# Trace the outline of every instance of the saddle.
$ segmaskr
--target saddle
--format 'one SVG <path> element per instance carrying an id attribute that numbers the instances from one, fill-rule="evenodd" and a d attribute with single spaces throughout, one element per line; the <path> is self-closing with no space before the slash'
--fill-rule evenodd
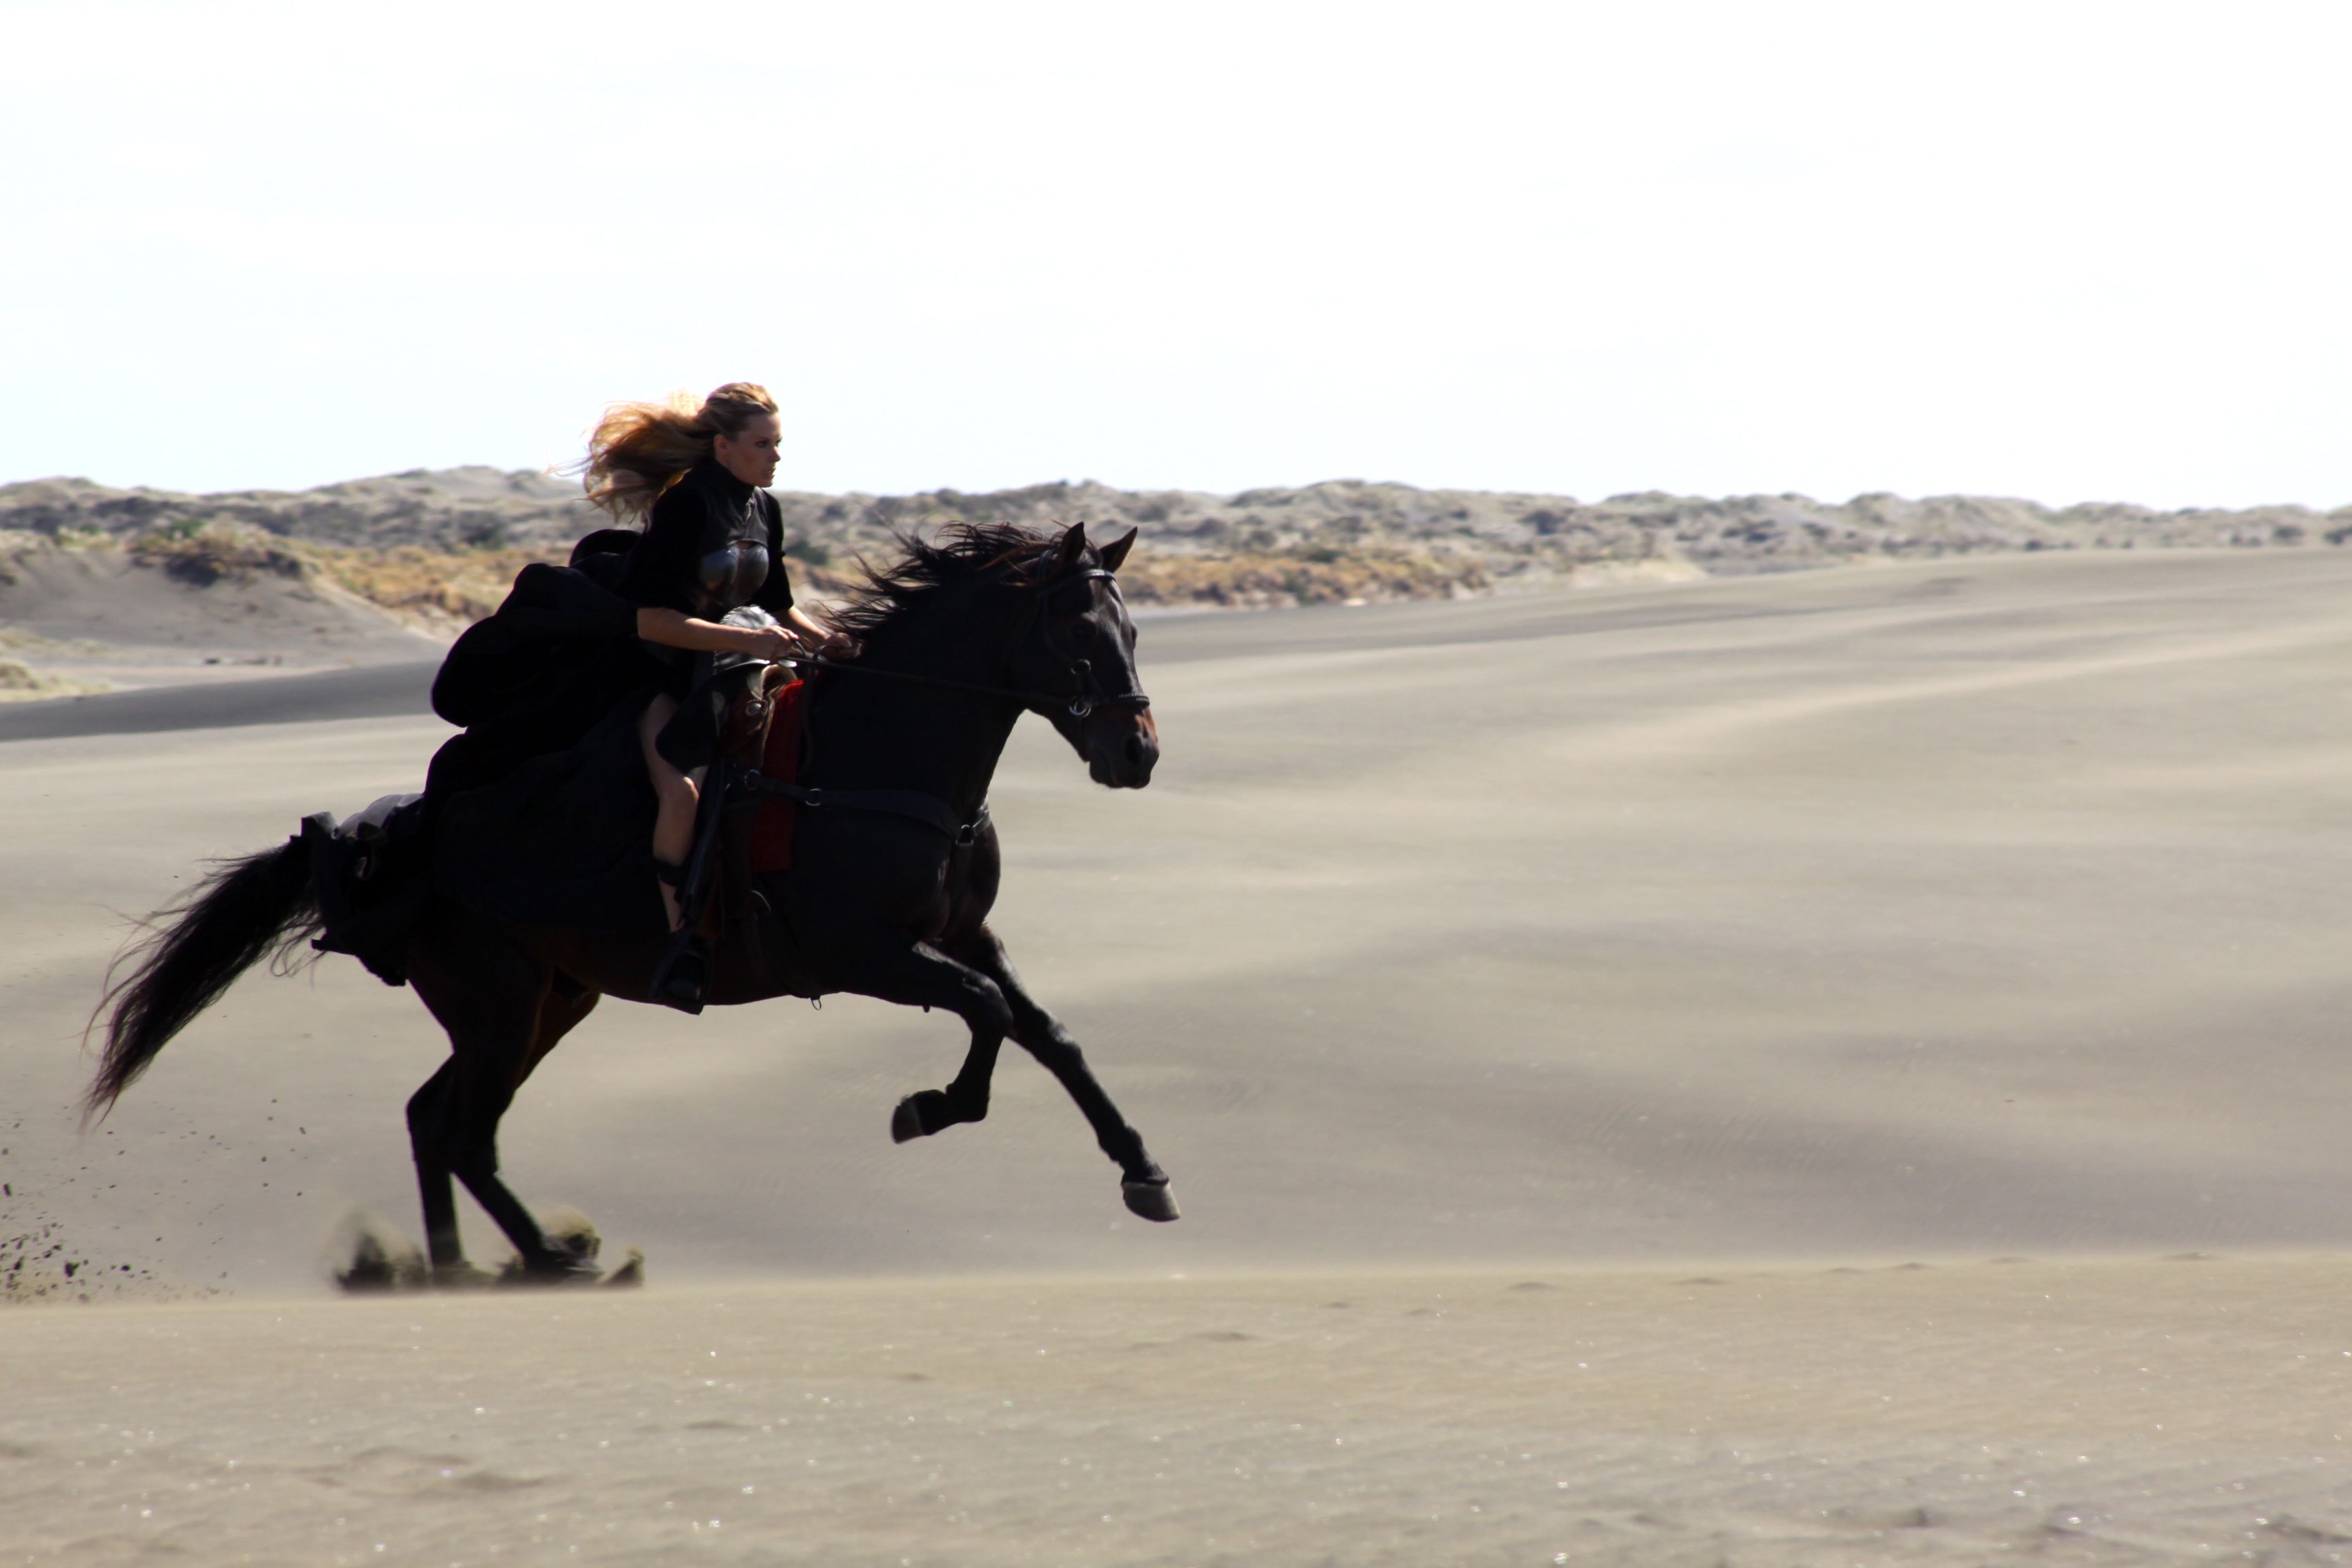
<path id="1" fill-rule="evenodd" d="M 730 786 L 736 778 L 751 773 L 789 782 L 796 779 L 806 716 L 807 682 L 791 679 L 783 666 L 761 665 L 749 668 L 727 703 L 720 728 L 718 762 L 705 781 L 683 900 L 690 921 L 706 939 L 717 942 L 728 927 L 749 928 L 758 912 L 752 879 L 760 873 L 790 869 L 798 802 L 783 798 L 747 798 Z"/>
<path id="2" fill-rule="evenodd" d="M 768 906 L 752 884 L 760 871 L 790 869 L 794 801 L 749 796 L 736 786 L 740 777 L 759 777 L 769 766 L 796 772 L 805 713 L 803 682 L 788 680 L 781 666 L 752 663 L 722 671 L 717 756 L 703 781 L 693 841 L 677 892 L 685 923 L 677 931 L 651 984 L 656 998 L 689 1013 L 699 1013 L 709 968 L 722 945 L 748 951 L 769 962 L 759 927 Z M 696 978 L 674 983 L 673 974 L 688 973 Z"/>
<path id="3" fill-rule="evenodd" d="M 734 777 L 753 773 L 789 783 L 796 781 L 806 718 L 807 681 L 791 679 L 783 667 L 772 665 L 757 668 L 730 701 L 721 731 L 719 765 L 705 782 L 702 811 L 717 815 L 716 863 L 703 874 L 717 880 L 720 896 L 712 902 L 724 909 L 724 922 L 748 925 L 757 914 L 752 879 L 761 873 L 791 870 L 798 801 L 767 796 L 750 800 L 727 786 Z M 721 931 L 707 929 L 705 934 L 716 940 Z"/>
<path id="4" fill-rule="evenodd" d="M 730 712 L 726 739 L 734 744 L 722 748 L 731 760 L 756 770 L 766 778 L 788 784 L 798 783 L 812 679 L 784 679 L 782 669 L 772 666 L 760 691 L 747 690 L 736 710 Z M 753 874 L 791 870 L 799 801 L 772 795 L 760 798 L 751 808 L 745 861 Z M 765 713 L 759 711 L 764 697 Z"/>

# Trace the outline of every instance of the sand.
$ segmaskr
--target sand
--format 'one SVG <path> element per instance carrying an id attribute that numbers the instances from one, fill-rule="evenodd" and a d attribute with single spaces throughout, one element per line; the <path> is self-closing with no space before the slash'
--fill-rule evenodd
<path id="1" fill-rule="evenodd" d="M 1168 749 L 1150 791 L 1100 792 L 1050 734 L 1024 726 L 994 796 L 1009 862 L 998 927 L 1174 1178 L 1187 1217 L 1171 1227 L 1131 1220 L 1075 1112 L 1034 1066 L 1008 1059 L 990 1121 L 900 1149 L 885 1131 L 898 1096 L 946 1079 L 961 1053 L 954 1022 L 845 998 L 677 1017 L 639 1007 L 601 1012 L 525 1089 L 502 1138 L 507 1173 L 529 1201 L 575 1203 L 650 1262 L 642 1295 L 350 1303 L 318 1283 L 329 1235 L 358 1205 L 415 1227 L 398 1105 L 441 1053 L 416 1004 L 339 959 L 298 980 L 251 977 L 170 1049 L 101 1131 L 73 1136 L 77 1030 L 122 926 L 207 856 L 275 843 L 303 815 L 413 786 L 440 726 L 400 716 L 1 743 L 5 1235 L 51 1231 L 90 1277 L 217 1300 L 7 1314 L 8 1441 L 32 1448 L 9 1492 L 51 1557 L 132 1523 L 105 1457 L 216 1510 L 199 1556 L 325 1562 L 315 1466 L 353 1507 L 350 1554 L 415 1563 L 673 1552 L 672 1531 L 751 1562 L 1967 1562 L 2026 1549 L 2059 1561 L 2332 1560 L 2335 1395 L 2302 1381 L 2343 1295 L 2352 1162 L 2341 1135 L 2352 840 L 2352 555 L 2323 550 L 2006 557 L 1475 602 L 1151 621 L 1141 655 Z M 768 1359 L 710 1429 L 687 1429 L 673 1349 Z M 953 1415 L 964 1424 L 932 1497 L 881 1435 Z M 824 1440 L 757 1432 L 806 1393 L 854 1399 Z M 760 1501 L 755 1453 L 839 1480 Z M 227 1458 L 273 1466 L 246 1515 L 220 1486 Z M 76 1335 L 157 1360 L 142 1382 L 103 1372 Z M 699 1342 L 726 1312 L 780 1337 Z M 1147 1462 L 1181 1433 L 1188 1458 L 1165 1484 Z M 606 1531 L 528 1540 L 539 1513 Z M 1066 1362 L 1024 1313 L 1073 1336 Z"/>
<path id="2" fill-rule="evenodd" d="M 317 574 L 294 574 L 266 569 L 236 570 L 213 577 L 142 566 L 123 550 L 37 547 L 0 552 L 0 658 L 16 660 L 48 681 L 76 690 L 135 690 L 216 684 L 309 671 L 437 660 L 446 642 L 410 627 Z"/>
<path id="3" fill-rule="evenodd" d="M 2335 1259 L 1987 1266 L 1891 1271 L 1569 1272 L 1138 1281 L 1030 1280 L 783 1285 L 20 1312 L 6 1325 L 0 1502 L 16 1532 L 1 1561 L 429 1563 L 700 1562 L 954 1568 L 975 1564 L 1633 1564 L 2340 1563 L 2352 1540 L 2352 1463 L 2345 1441 L 2352 1345 L 2341 1309 L 2352 1266 Z"/>

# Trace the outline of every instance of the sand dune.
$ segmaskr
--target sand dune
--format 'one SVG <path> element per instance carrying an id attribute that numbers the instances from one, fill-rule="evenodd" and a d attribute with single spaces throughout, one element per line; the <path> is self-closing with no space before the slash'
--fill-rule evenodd
<path id="1" fill-rule="evenodd" d="M 119 549 L 64 549 L 39 542 L 30 546 L 0 544 L 0 658 L 12 659 L 69 690 L 186 687 L 312 670 L 438 660 L 446 643 L 406 627 L 384 611 L 347 593 L 295 557 L 260 544 L 236 543 L 158 563 Z"/>
<path id="2" fill-rule="evenodd" d="M 575 1202 L 652 1263 L 644 1296 L 358 1304 L 315 1298 L 323 1238 L 355 1205 L 414 1226 L 398 1104 L 441 1053 L 416 1004 L 337 959 L 303 980 L 249 979 L 170 1049 L 100 1132 L 74 1138 L 75 1038 L 126 911 L 153 908 L 202 857 L 274 843 L 304 814 L 413 786 L 440 726 L 398 717 L 5 742 L 5 1235 L 47 1226 L 92 1271 L 236 1293 L 229 1302 L 7 1318 L 23 1504 L 48 1550 L 127 1557 L 157 1532 L 93 1467 L 116 1458 L 266 1561 L 321 1561 L 318 1488 L 351 1500 L 350 1555 L 453 1562 L 462 1535 L 519 1560 L 649 1557 L 683 1541 L 749 1562 L 1961 1562 L 2028 1548 L 2057 1561 L 2332 1560 L 2340 1467 L 2315 1361 L 2345 1280 L 2339 1262 L 1985 1266 L 1990 1257 L 2335 1251 L 2352 1235 L 2343 1119 L 2352 559 L 2316 549 L 1971 560 L 1573 595 L 1151 622 L 1142 653 L 1168 754 L 1141 795 L 1102 793 L 1043 731 L 1017 737 L 994 798 L 1009 860 L 999 928 L 1176 1180 L 1187 1218 L 1165 1228 L 1129 1220 L 1076 1113 L 1034 1067 L 1008 1060 L 990 1121 L 900 1149 L 886 1136 L 891 1103 L 954 1069 L 955 1025 L 848 998 L 679 1018 L 637 1007 L 600 1013 L 526 1088 L 502 1141 L 508 1173 L 533 1202 Z M 881 1436 L 952 1415 L 965 1426 L 931 1502 Z M 769 1357 L 722 1410 L 663 1358 L 687 1345 Z M 804 1393 L 853 1398 L 822 1442 L 758 1446 L 758 1426 Z M 751 1453 L 835 1479 L 770 1500 L 711 1479 Z M 1623 1360 L 1606 1385 L 1568 1352 L 1600 1334 Z M 2167 1345 L 2169 1384 L 2100 1382 Z M 239 1514 L 226 1458 L 272 1466 Z M 384 1556 L 357 1521 L 425 1521 Z M 1024 1313 L 1091 1340 L 1066 1364 Z M 1165 1484 L 1153 1455 L 1181 1431 L 1187 1459 Z M 436 1353 L 398 1350 L 406 1323 L 431 1323 Z M 925 1365 L 877 1360 L 881 1344 L 925 1344 Z M 974 1434 L 1025 1388 L 1032 1414 Z"/>

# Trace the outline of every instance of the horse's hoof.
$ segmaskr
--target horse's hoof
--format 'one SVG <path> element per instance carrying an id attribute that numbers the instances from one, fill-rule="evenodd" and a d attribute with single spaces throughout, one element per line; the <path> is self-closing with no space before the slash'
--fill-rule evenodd
<path id="1" fill-rule="evenodd" d="M 592 1259 L 571 1256 L 557 1256 L 532 1265 L 518 1258 L 509 1261 L 496 1281 L 500 1285 L 538 1287 L 596 1284 L 603 1277 L 603 1269 Z"/>
<path id="2" fill-rule="evenodd" d="M 941 1090 L 927 1089 L 912 1094 L 901 1101 L 893 1113 L 892 1132 L 894 1142 L 902 1143 L 918 1137 L 931 1135 L 967 1118 L 959 1117 L 948 1095 Z"/>
<path id="3" fill-rule="evenodd" d="M 1167 1179 L 1163 1177 L 1156 1181 L 1126 1181 L 1122 1183 L 1122 1193 L 1127 1207 L 1139 1217 L 1156 1222 L 1171 1222 L 1181 1216 Z"/>
<path id="4" fill-rule="evenodd" d="M 421 1288 L 431 1282 L 431 1271 L 423 1255 L 406 1240 L 365 1215 L 355 1215 L 344 1222 L 348 1238 L 342 1248 L 349 1262 L 333 1269 L 333 1278 L 343 1290 L 352 1293 L 383 1292 Z"/>
<path id="5" fill-rule="evenodd" d="M 430 1285 L 436 1289 L 467 1289 L 481 1288 L 499 1282 L 501 1276 L 463 1261 L 434 1266 L 430 1273 Z"/>
<path id="6" fill-rule="evenodd" d="M 551 1249 L 577 1259 L 592 1261 L 598 1258 L 602 1243 L 601 1236 L 591 1220 L 582 1212 L 568 1205 L 556 1205 L 538 1215 L 545 1241 Z"/>
<path id="7" fill-rule="evenodd" d="M 644 1255 L 640 1249 L 632 1247 L 628 1251 L 627 1260 L 603 1279 L 602 1283 L 606 1286 L 625 1288 L 641 1287 L 645 1282 L 644 1267 Z"/>

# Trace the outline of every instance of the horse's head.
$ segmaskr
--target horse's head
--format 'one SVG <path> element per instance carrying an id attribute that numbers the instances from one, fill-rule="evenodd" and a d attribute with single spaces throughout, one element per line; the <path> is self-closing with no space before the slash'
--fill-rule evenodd
<path id="1" fill-rule="evenodd" d="M 1097 551 L 1087 542 L 1083 524 L 1076 524 L 1026 571 L 1031 590 L 1037 595 L 1034 626 L 1015 654 L 1015 684 L 1039 692 L 1070 694 L 1070 700 L 1042 710 L 1087 764 L 1094 782 L 1114 788 L 1139 788 L 1148 784 L 1160 753 L 1157 731 L 1135 666 L 1136 631 L 1113 576 L 1135 541 L 1135 531 Z"/>

